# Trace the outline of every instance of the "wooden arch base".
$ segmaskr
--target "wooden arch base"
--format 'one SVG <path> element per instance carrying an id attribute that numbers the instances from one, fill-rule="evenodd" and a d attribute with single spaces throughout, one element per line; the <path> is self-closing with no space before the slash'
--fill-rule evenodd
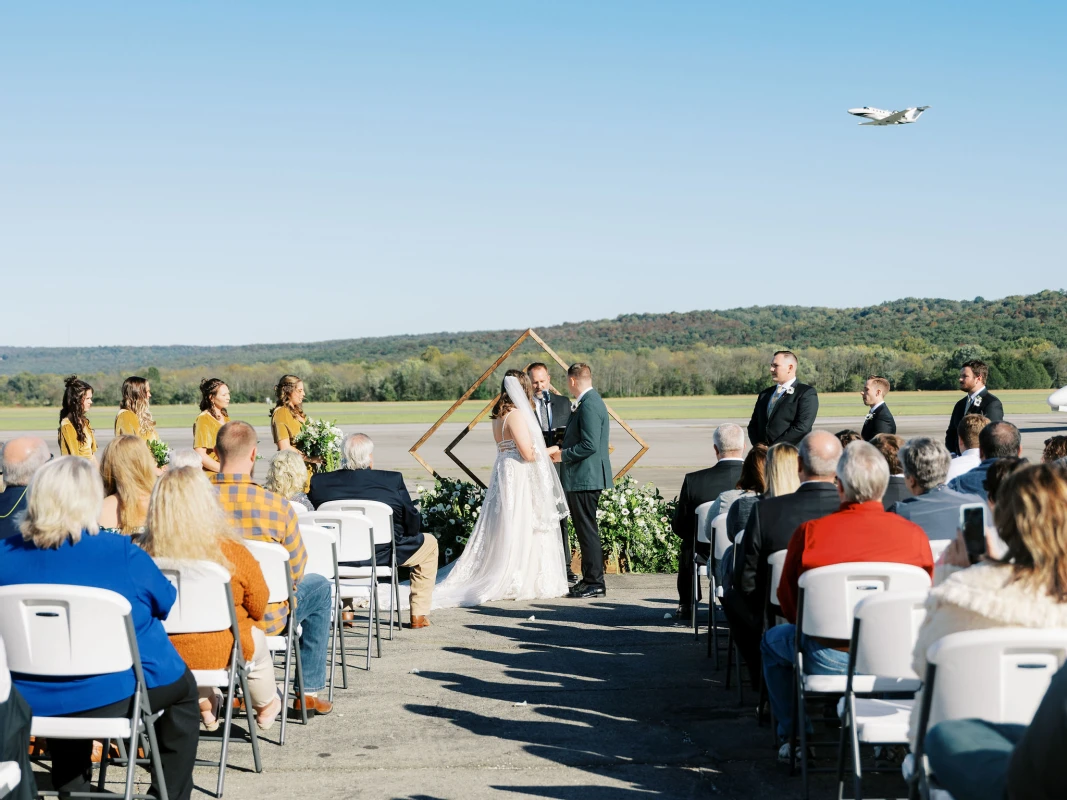
<path id="1" fill-rule="evenodd" d="M 557 363 L 565 370 L 569 367 L 543 340 L 533 329 L 527 329 L 466 391 L 429 429 L 408 451 L 434 478 L 441 478 L 439 474 L 417 451 L 423 446 L 448 418 L 452 416 L 495 371 L 528 339 L 532 339 Z M 499 397 L 499 393 L 485 406 L 444 450 L 445 454 L 478 485 L 485 489 L 485 484 L 458 457 L 454 452 L 455 448 L 491 410 Z M 628 472 L 649 449 L 647 443 L 608 405 L 607 412 L 635 441 L 640 449 L 614 477 L 616 481 Z"/>

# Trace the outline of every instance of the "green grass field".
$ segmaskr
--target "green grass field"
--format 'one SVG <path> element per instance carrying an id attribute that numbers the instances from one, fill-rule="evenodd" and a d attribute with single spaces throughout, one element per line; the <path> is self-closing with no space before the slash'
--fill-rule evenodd
<path id="1" fill-rule="evenodd" d="M 754 395 L 608 399 L 609 404 L 626 420 L 638 420 L 743 417 L 750 416 Z M 434 423 L 451 405 L 447 400 L 421 402 L 343 403 L 309 403 L 304 406 L 311 416 L 335 420 L 340 424 Z M 947 415 L 961 393 L 954 391 L 902 392 L 890 394 L 889 403 L 895 416 Z M 46 430 L 58 426 L 58 409 L 3 407 L 0 411 L 0 431 Z M 1008 414 L 1045 413 L 1050 411 L 1046 401 L 1051 390 L 1005 390 L 996 393 L 1003 401 Z M 861 417 L 865 412 L 858 393 L 820 394 L 820 417 Z M 193 405 L 156 406 L 152 411 L 160 428 L 190 427 L 198 411 Z M 245 420 L 257 425 L 268 425 L 267 410 L 265 404 L 234 404 L 230 410 L 232 418 Z M 111 427 L 117 408 L 99 406 L 92 409 L 90 418 L 98 430 Z M 451 421 L 468 422 L 482 407 L 482 401 L 471 400 L 452 417 Z"/>

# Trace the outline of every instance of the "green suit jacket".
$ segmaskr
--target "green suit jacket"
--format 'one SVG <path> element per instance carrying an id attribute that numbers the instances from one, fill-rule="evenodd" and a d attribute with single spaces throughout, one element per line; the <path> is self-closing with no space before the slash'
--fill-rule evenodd
<path id="1" fill-rule="evenodd" d="M 603 400 L 595 390 L 590 390 L 582 398 L 577 408 L 571 415 L 566 427 L 561 448 L 561 467 L 560 478 L 563 489 L 568 492 L 603 490 L 613 486 L 613 475 L 609 459 L 609 416 Z"/>

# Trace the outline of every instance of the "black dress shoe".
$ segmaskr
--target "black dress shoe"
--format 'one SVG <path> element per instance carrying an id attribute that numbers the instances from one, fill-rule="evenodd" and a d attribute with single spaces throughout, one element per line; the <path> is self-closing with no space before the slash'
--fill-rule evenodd
<path id="1" fill-rule="evenodd" d="M 689 605 L 679 604 L 674 613 L 675 619 L 684 620 L 690 620 L 692 616 L 692 607 Z"/>
<path id="2" fill-rule="evenodd" d="M 581 582 L 571 589 L 569 596 L 573 598 L 583 598 L 604 597 L 606 593 L 605 587 L 591 585 Z"/>
<path id="3" fill-rule="evenodd" d="M 567 581 L 569 586 L 573 586 L 581 581 L 580 577 L 572 572 L 568 571 L 567 576 Z"/>

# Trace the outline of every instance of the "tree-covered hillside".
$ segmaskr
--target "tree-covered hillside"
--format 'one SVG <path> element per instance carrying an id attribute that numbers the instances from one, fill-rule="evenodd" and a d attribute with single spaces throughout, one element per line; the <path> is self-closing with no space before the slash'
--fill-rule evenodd
<path id="1" fill-rule="evenodd" d="M 1045 341 L 1058 348 L 1067 348 L 1067 293 L 1061 290 L 987 301 L 979 297 L 972 301 L 907 298 L 864 308 L 841 309 L 793 306 L 767 306 L 725 310 L 622 315 L 613 319 L 536 328 L 555 350 L 586 353 L 602 350 L 634 353 L 643 348 L 683 351 L 700 344 L 710 347 L 786 346 L 798 349 L 864 345 L 885 347 L 915 353 L 952 350 L 972 344 L 994 351 Z M 397 362 L 420 356 L 431 346 L 445 353 L 461 351 L 478 360 L 502 352 L 522 331 L 455 332 L 302 343 L 263 344 L 229 347 L 162 346 L 156 347 L 20 348 L 0 346 L 0 374 L 129 371 L 153 366 L 163 369 L 259 363 L 299 359 L 318 364 Z"/>

